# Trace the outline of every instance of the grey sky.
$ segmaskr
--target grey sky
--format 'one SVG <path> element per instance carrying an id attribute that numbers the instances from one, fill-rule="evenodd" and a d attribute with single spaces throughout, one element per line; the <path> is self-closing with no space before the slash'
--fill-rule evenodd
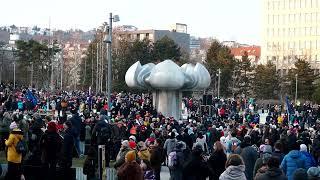
<path id="1" fill-rule="evenodd" d="M 120 15 L 120 21 L 117 25 L 133 25 L 141 29 L 169 29 L 169 26 L 177 22 L 188 24 L 188 33 L 194 36 L 207 37 L 215 37 L 221 40 L 235 40 L 243 43 L 256 44 L 260 44 L 261 10 L 262 0 L 112 0 L 16 0 L 1 0 L 0 7 L 0 26 L 5 25 L 30 26 L 37 25 L 41 27 L 48 27 L 49 21 L 49 17 L 51 17 L 51 27 L 61 29 L 77 28 L 87 30 L 97 27 L 107 20 L 109 12 Z"/>

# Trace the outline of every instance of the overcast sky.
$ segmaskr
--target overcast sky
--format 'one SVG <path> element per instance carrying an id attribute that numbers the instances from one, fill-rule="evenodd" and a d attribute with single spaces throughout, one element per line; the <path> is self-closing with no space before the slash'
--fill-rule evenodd
<path id="1" fill-rule="evenodd" d="M 242 43 L 256 44 L 260 44 L 262 0 L 112 0 L 16 0 L 0 0 L 0 26 L 6 25 L 29 26 L 37 25 L 41 27 L 49 27 L 49 19 L 51 19 L 51 27 L 65 30 L 72 28 L 87 30 L 95 28 L 101 25 L 108 18 L 109 12 L 120 15 L 120 21 L 116 25 L 133 25 L 141 29 L 169 29 L 170 25 L 177 23 L 184 23 L 188 25 L 188 33 L 193 36 L 208 37 L 215 37 L 222 41 L 225 40 L 235 40 Z"/>

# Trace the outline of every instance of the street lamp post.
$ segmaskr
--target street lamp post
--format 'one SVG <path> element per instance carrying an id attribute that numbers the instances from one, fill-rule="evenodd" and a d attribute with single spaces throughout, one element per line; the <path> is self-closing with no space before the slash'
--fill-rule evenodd
<path id="1" fill-rule="evenodd" d="M 220 79 L 221 74 L 221 70 L 219 67 L 218 72 L 218 100 L 220 97 L 220 81 L 221 77 Z"/>
<path id="2" fill-rule="evenodd" d="M 16 63 L 14 60 L 13 64 L 14 76 L 14 90 L 16 87 Z"/>
<path id="3" fill-rule="evenodd" d="M 107 66 L 108 70 L 107 75 L 107 91 L 108 109 L 108 116 L 111 116 L 111 100 L 112 82 L 112 22 L 117 22 L 119 21 L 119 17 L 118 15 L 114 15 L 114 17 L 111 12 L 109 15 L 109 28 L 106 24 L 105 30 L 108 30 L 108 36 L 105 36 L 105 40 L 104 40 L 107 44 L 107 55 L 108 61 Z"/>
<path id="4" fill-rule="evenodd" d="M 295 79 L 296 83 L 295 90 L 295 106 L 297 102 L 298 85 L 298 74 L 295 74 Z"/>

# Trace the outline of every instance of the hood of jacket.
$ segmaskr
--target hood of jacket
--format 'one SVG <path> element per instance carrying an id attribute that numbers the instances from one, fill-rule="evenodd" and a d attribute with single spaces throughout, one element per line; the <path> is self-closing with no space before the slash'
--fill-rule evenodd
<path id="1" fill-rule="evenodd" d="M 224 177 L 223 179 L 237 180 L 241 179 L 239 178 L 244 175 L 245 167 L 244 165 L 240 165 L 238 166 L 229 166 L 222 175 Z"/>

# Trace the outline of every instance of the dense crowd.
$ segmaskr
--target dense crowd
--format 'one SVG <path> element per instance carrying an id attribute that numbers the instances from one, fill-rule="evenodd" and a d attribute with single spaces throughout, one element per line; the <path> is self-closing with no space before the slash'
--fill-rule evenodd
<path id="1" fill-rule="evenodd" d="M 13 89 L 8 86 L 0 85 L 0 148 L 5 151 L 8 163 L 8 169 L 6 179 L 11 180 L 20 179 L 28 174 L 27 167 L 40 167 L 44 175 L 41 179 L 56 179 L 59 174 L 63 174 L 65 179 L 73 179 L 69 176 L 74 157 L 85 158 L 83 173 L 87 175 L 87 179 L 98 179 L 98 145 L 105 145 L 106 167 L 116 168 L 116 175 L 119 180 L 159 180 L 162 166 L 168 166 L 172 180 L 193 180 L 218 179 L 222 180 L 243 179 L 251 180 L 278 179 L 320 179 L 320 171 L 318 167 L 320 161 L 320 124 L 319 120 L 320 112 L 318 105 L 306 104 L 297 106 L 287 103 L 285 112 L 281 105 L 263 104 L 259 105 L 242 98 L 214 99 L 211 110 L 202 109 L 201 100 L 194 98 L 183 98 L 183 102 L 187 115 L 186 119 L 175 119 L 171 117 L 165 117 L 152 106 L 152 95 L 146 94 L 115 93 L 111 96 L 112 104 L 109 110 L 106 97 L 102 94 L 81 91 L 73 92 L 58 92 L 52 93 L 44 91 L 24 88 Z M 260 112 L 266 113 L 265 122 L 261 123 Z"/>

